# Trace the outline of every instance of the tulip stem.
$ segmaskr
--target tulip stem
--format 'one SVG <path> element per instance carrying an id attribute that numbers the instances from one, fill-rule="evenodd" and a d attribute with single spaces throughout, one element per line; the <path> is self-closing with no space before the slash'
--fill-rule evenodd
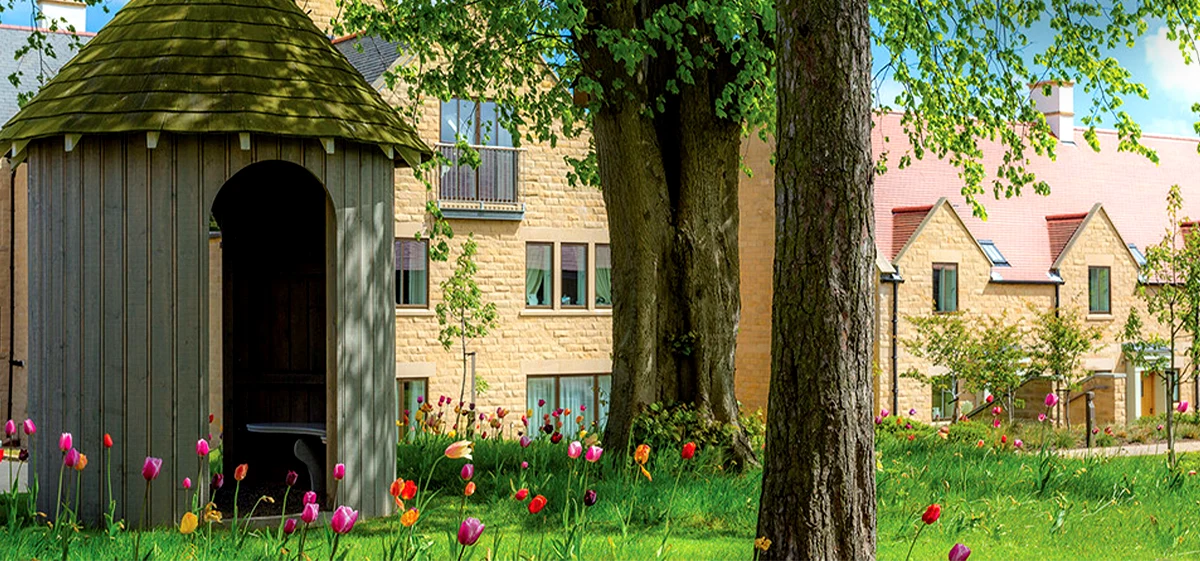
<path id="1" fill-rule="evenodd" d="M 277 540 L 283 541 L 283 530 L 287 515 L 286 509 L 288 498 L 291 488 L 290 484 L 285 490 L 285 494 L 282 501 L 281 518 L 280 524 L 277 536 Z"/>
<path id="2" fill-rule="evenodd" d="M 304 554 L 303 554 L 306 537 L 309 526 L 306 522 L 303 531 L 302 531 L 299 545 L 297 555 L 297 560 L 304 560 Z"/>
<path id="3" fill-rule="evenodd" d="M 905 561 L 909 561 L 911 558 L 912 552 L 915 546 L 915 544 L 920 535 L 923 530 L 928 524 L 921 524 L 918 528 L 913 540 L 910 545 L 910 547 L 906 556 Z"/>
<path id="4" fill-rule="evenodd" d="M 336 552 L 338 548 L 341 534 L 339 533 L 335 533 L 330 555 L 330 561 L 334 561 L 336 557 Z M 460 557 L 461 560 L 461 554 Z"/>
<path id="5" fill-rule="evenodd" d="M 56 503 L 55 525 L 58 525 L 62 501 L 62 490 L 63 478 L 65 467 L 65 463 L 60 466 L 60 472 L 58 484 L 58 495 Z"/>
<path id="6" fill-rule="evenodd" d="M 148 502 L 150 490 L 150 480 L 147 479 L 144 495 L 140 524 L 140 530 L 135 536 L 135 540 L 134 561 L 141 561 L 140 554 L 140 543 L 142 535 L 145 531 L 146 521 L 146 511 L 148 506 Z"/>

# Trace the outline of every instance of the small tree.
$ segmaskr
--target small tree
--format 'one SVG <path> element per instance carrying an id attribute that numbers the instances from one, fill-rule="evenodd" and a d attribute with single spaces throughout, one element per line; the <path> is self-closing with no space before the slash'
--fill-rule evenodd
<path id="1" fill-rule="evenodd" d="M 474 278 L 478 268 L 474 258 L 478 247 L 471 234 L 463 244 L 453 274 L 440 284 L 443 294 L 442 300 L 435 308 L 440 327 L 438 340 L 446 350 L 450 350 L 456 341 L 460 343 L 462 356 L 462 377 L 459 404 L 465 401 L 468 375 L 468 341 L 486 336 L 490 330 L 495 328 L 497 315 L 495 303 L 484 303 L 481 291 Z M 464 415 L 459 410 L 459 419 Z"/>
<path id="2" fill-rule="evenodd" d="M 1069 410 L 1070 392 L 1079 388 L 1082 371 L 1081 365 L 1083 356 L 1095 349 L 1103 331 L 1096 327 L 1086 327 L 1079 314 L 1069 309 L 1051 309 L 1038 314 L 1031 333 L 1032 339 L 1030 350 L 1031 365 L 1030 370 L 1052 380 L 1056 386 L 1055 391 L 1060 387 L 1065 388 L 1066 398 L 1062 400 L 1063 413 L 1067 426 L 1070 427 Z"/>
<path id="3" fill-rule="evenodd" d="M 970 368 L 973 357 L 970 351 L 972 336 L 962 313 L 948 313 L 929 316 L 912 316 L 905 318 L 916 327 L 917 334 L 913 339 L 902 339 L 902 343 L 909 352 L 918 357 L 928 360 L 932 365 L 947 369 L 944 374 L 933 376 L 911 369 L 904 373 L 904 377 L 917 379 L 930 386 L 942 386 L 949 387 L 954 399 L 953 420 L 957 421 L 961 414 L 959 395 L 960 378 L 965 375 Z"/>
<path id="4" fill-rule="evenodd" d="M 1015 398 L 1016 391 L 1028 378 L 1029 355 L 1023 344 L 1026 337 L 1025 330 L 1018 325 L 1008 321 L 1006 315 L 990 316 L 978 322 L 975 330 L 975 336 L 971 346 L 971 353 L 976 356 L 968 373 L 968 385 L 973 385 L 977 391 L 986 389 L 1000 396 L 1005 404 L 1009 421 L 1013 420 L 1016 403 Z"/>

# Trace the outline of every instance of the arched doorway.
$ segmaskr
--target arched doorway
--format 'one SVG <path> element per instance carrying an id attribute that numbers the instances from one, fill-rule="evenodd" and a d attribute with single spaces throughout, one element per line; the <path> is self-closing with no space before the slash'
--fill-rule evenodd
<path id="1" fill-rule="evenodd" d="M 301 475 L 294 491 L 323 488 L 325 457 L 325 427 L 327 419 L 328 345 L 328 240 L 332 208 L 323 185 L 304 168 L 281 160 L 253 164 L 231 177 L 218 192 L 211 212 L 221 232 L 221 321 L 224 428 L 223 466 L 230 485 L 234 466 L 245 463 L 252 466 L 240 494 L 243 512 L 261 495 L 280 496 L 289 469 Z M 233 493 L 217 494 L 219 506 L 232 507 Z M 278 512 L 278 506 L 261 505 L 259 514 Z"/>

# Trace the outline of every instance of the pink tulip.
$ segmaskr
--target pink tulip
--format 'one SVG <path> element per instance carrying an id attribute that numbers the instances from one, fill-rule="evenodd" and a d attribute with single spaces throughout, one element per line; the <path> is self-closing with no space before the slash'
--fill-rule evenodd
<path id="1" fill-rule="evenodd" d="M 473 464 L 467 463 L 469 464 L 464 464 L 460 474 L 461 479 L 468 481 L 473 478 L 474 470 Z"/>
<path id="2" fill-rule="evenodd" d="M 1189 406 L 1189 402 L 1185 401 L 1181 401 L 1176 408 L 1179 413 L 1186 413 Z"/>
<path id="3" fill-rule="evenodd" d="M 187 490 L 190 490 L 192 487 L 192 481 L 189 477 L 184 479 L 182 483 L 182 487 Z"/>
<path id="4" fill-rule="evenodd" d="M 881 417 L 878 415 L 874 417 L 874 422 L 876 425 L 880 425 L 882 421 L 882 417 Z"/>
<path id="5" fill-rule="evenodd" d="M 204 439 L 199 439 L 196 444 L 196 451 L 197 455 L 202 457 L 208 455 L 210 451 L 210 447 L 208 441 Z"/>
<path id="6" fill-rule="evenodd" d="M 1052 393 L 1048 393 L 1045 398 L 1044 402 L 1046 407 L 1051 408 L 1056 406 L 1059 402 L 1059 398 L 1056 394 Z"/>
<path id="7" fill-rule="evenodd" d="M 995 428 L 999 428 L 1001 424 L 1001 421 L 998 417 L 994 419 L 993 423 L 993 427 Z"/>
<path id="8" fill-rule="evenodd" d="M 523 435 L 520 439 L 520 446 L 523 448 L 528 448 L 532 442 L 532 439 L 527 435 Z"/>
<path id="9" fill-rule="evenodd" d="M 585 459 L 589 462 L 595 463 L 599 461 L 603 453 L 603 449 L 599 446 L 591 445 L 587 450 Z"/>
<path id="10" fill-rule="evenodd" d="M 992 413 L 995 417 L 996 416 L 1000 415 L 1002 412 L 1002 408 L 998 406 L 997 406 L 992 409 Z"/>
<path id="11" fill-rule="evenodd" d="M 888 417 L 890 413 L 887 409 L 881 409 L 880 414 L 880 418 L 883 419 Z"/>
<path id="12" fill-rule="evenodd" d="M 319 511 L 318 505 L 314 502 L 310 503 L 306 503 L 301 515 L 301 519 L 305 524 L 310 524 L 317 519 Z"/>
<path id="13" fill-rule="evenodd" d="M 460 526 L 457 537 L 459 543 L 465 546 L 473 546 L 478 540 L 486 526 L 479 520 L 472 517 L 464 520 Z"/>
<path id="14" fill-rule="evenodd" d="M 64 465 L 67 467 L 74 467 L 79 460 L 80 454 L 75 448 L 70 448 L 66 453 L 64 457 Z"/>
<path id="15" fill-rule="evenodd" d="M 1023 442 L 1021 439 L 1017 439 L 1016 441 L 1015 439 L 1014 446 L 1018 449 L 1024 448 L 1023 447 Z"/>
<path id="16" fill-rule="evenodd" d="M 317 502 L 317 493 L 314 491 L 310 491 L 304 494 L 304 500 L 303 504 L 309 505 Z"/>
<path id="17" fill-rule="evenodd" d="M 285 523 L 283 530 L 285 535 L 290 535 L 294 533 L 297 525 L 296 518 L 288 518 Z"/>
<path id="18" fill-rule="evenodd" d="M 36 426 L 31 419 L 26 419 L 23 423 L 23 430 L 26 435 L 32 435 L 36 433 Z"/>
<path id="19" fill-rule="evenodd" d="M 1162 431 L 1164 427 L 1162 424 L 1158 424 L 1160 425 L 1157 425 L 1157 431 Z"/>
<path id="20" fill-rule="evenodd" d="M 144 462 L 142 473 L 142 475 L 147 482 L 154 480 L 159 476 L 163 461 L 161 458 L 147 457 Z"/>
<path id="21" fill-rule="evenodd" d="M 60 437 L 59 446 L 60 450 L 65 453 L 72 448 L 73 439 L 71 433 L 62 433 Z"/>
<path id="22" fill-rule="evenodd" d="M 570 459 L 577 459 L 582 455 L 583 451 L 582 444 L 578 441 L 572 441 L 568 446 L 567 452 Z"/>
<path id="23" fill-rule="evenodd" d="M 967 561 L 972 551 L 966 546 L 960 543 L 956 543 L 949 552 L 948 557 L 948 561 Z"/>
<path id="24" fill-rule="evenodd" d="M 340 481 L 345 477 L 345 472 L 346 468 L 343 463 L 339 463 L 335 465 L 333 473 L 334 479 Z"/>
<path id="25" fill-rule="evenodd" d="M 335 511 L 332 517 L 330 524 L 331 529 L 336 533 L 341 534 L 347 534 L 352 530 L 359 515 L 358 511 L 353 510 L 347 506 L 339 506 Z"/>
<path id="26" fill-rule="evenodd" d="M 5 423 L 5 435 L 11 437 L 16 434 L 17 430 L 15 422 L 11 419 Z"/>
<path id="27" fill-rule="evenodd" d="M 1046 419 L 1047 418 L 1045 414 L 1043 413 L 1039 413 L 1038 417 L 1037 417 L 1039 422 L 1044 422 Z"/>

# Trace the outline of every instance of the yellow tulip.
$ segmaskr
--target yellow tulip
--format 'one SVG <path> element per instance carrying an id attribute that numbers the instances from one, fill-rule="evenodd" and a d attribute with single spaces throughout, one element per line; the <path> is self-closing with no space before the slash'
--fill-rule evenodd
<path id="1" fill-rule="evenodd" d="M 192 511 L 184 514 L 180 523 L 179 528 L 181 534 L 188 535 L 195 531 L 198 525 L 198 518 Z"/>
<path id="2" fill-rule="evenodd" d="M 639 444 L 635 450 L 634 454 L 634 458 L 637 463 L 643 465 L 647 463 L 651 449 L 647 444 Z"/>
<path id="3" fill-rule="evenodd" d="M 416 508 L 407 510 L 402 516 L 400 520 L 401 524 L 405 527 L 410 527 L 414 525 L 419 519 L 419 512 Z"/>

